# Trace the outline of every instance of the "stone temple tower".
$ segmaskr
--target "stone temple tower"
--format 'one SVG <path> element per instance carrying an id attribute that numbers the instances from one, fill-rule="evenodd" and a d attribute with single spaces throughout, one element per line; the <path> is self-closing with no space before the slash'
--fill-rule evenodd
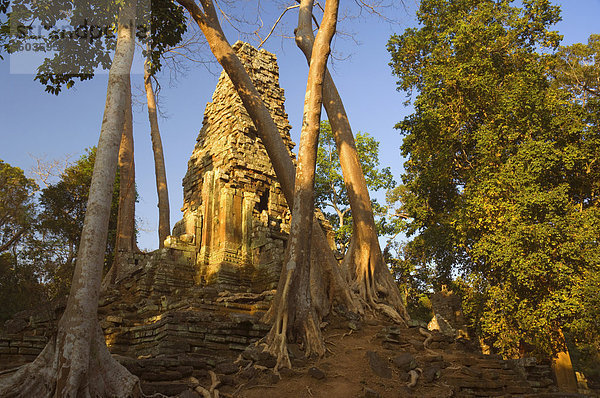
<path id="1" fill-rule="evenodd" d="M 184 246 L 195 253 L 196 283 L 215 285 L 219 288 L 237 291 L 261 291 L 276 287 L 283 258 L 284 247 L 289 229 L 290 213 L 266 151 L 249 116 L 226 73 L 222 72 L 211 102 L 207 104 L 201 129 L 183 181 L 184 192 L 183 219 L 174 227 L 173 236 L 167 242 L 167 247 Z M 244 65 L 271 114 L 292 157 L 293 144 L 289 134 L 290 127 L 284 107 L 284 91 L 279 85 L 278 68 L 275 55 L 263 50 L 258 51 L 249 44 L 237 42 L 233 47 Z"/>

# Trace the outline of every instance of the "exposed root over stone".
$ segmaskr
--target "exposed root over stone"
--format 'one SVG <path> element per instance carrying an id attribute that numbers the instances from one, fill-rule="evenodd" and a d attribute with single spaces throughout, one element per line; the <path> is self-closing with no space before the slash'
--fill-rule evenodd
<path id="1" fill-rule="evenodd" d="M 214 371 L 209 371 L 211 379 L 211 385 L 208 389 L 203 387 L 200 383 L 199 380 L 194 377 L 191 377 L 188 379 L 193 386 L 193 389 L 204 398 L 219 398 L 220 396 L 219 390 L 215 387 L 217 387 L 221 384 L 217 376 Z"/>
<path id="2" fill-rule="evenodd" d="M 364 315 L 364 308 L 357 296 L 350 287 L 351 280 L 347 271 L 336 261 L 319 225 L 316 216 L 313 220 L 313 229 L 311 245 L 311 290 L 313 302 L 317 298 L 326 299 L 330 307 L 333 303 L 344 308 L 344 312 L 350 313 L 361 316 Z M 326 316 L 328 311 L 319 311 L 319 316 Z"/>
<path id="3" fill-rule="evenodd" d="M 345 266 L 350 269 L 355 269 L 355 279 L 352 285 L 352 288 L 364 303 L 365 307 L 376 313 L 380 313 L 388 317 L 397 323 L 406 326 L 406 322 L 409 318 L 408 314 L 403 304 L 398 288 L 395 284 L 391 275 L 383 263 L 382 255 L 370 245 L 357 245 L 353 239 L 345 259 Z"/>
<path id="4" fill-rule="evenodd" d="M 293 269 L 286 270 L 286 277 L 283 286 L 283 290 L 278 289 L 278 293 L 266 316 L 272 315 L 274 317 L 271 329 L 265 340 L 267 346 L 266 350 L 278 360 L 273 371 L 277 372 L 282 365 L 291 369 L 291 363 L 289 357 L 287 346 L 287 341 L 288 313 L 287 309 L 291 278 L 293 274 Z M 282 286 L 280 278 L 280 288 Z"/>
<path id="5" fill-rule="evenodd" d="M 412 388 L 414 388 L 417 384 L 419 378 L 422 372 L 423 371 L 419 368 L 415 368 L 417 369 L 411 370 L 409 372 L 410 381 L 407 383 L 407 387 Z"/>
<path id="6" fill-rule="evenodd" d="M 5 398 L 30 397 L 102 397 L 106 396 L 126 398 L 143 396 L 139 384 L 138 378 L 130 373 L 111 356 L 105 344 L 102 331 L 98 325 L 93 333 L 94 337 L 92 341 L 80 342 L 72 339 L 71 335 L 60 333 L 49 342 L 37 358 L 32 362 L 21 367 L 15 372 L 0 377 L 0 396 Z"/>
<path id="7" fill-rule="evenodd" d="M 423 328 L 419 327 L 419 332 L 422 336 L 426 337 L 425 342 L 424 340 L 423 345 L 425 349 L 429 349 L 429 344 L 433 339 L 433 335 Z"/>
<path id="8" fill-rule="evenodd" d="M 316 356 L 320 357 L 325 354 L 325 348 L 319 327 L 320 323 L 316 312 L 309 303 L 299 303 L 298 296 L 290 294 L 292 289 L 292 277 L 300 279 L 300 274 L 296 268 L 286 269 L 286 275 L 282 286 L 278 289 L 281 293 L 277 295 L 270 310 L 274 317 L 271 330 L 264 340 L 266 346 L 265 350 L 278 360 L 273 371 L 278 374 L 278 369 L 283 367 L 292 368 L 287 345 L 289 339 L 299 342 L 302 346 L 306 357 Z M 291 313 L 291 308 L 300 308 L 299 312 Z M 311 295 L 309 291 L 303 293 Z"/>

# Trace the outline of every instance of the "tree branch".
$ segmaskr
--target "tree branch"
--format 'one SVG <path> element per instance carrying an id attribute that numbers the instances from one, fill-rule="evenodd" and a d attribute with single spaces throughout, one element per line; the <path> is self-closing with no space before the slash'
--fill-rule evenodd
<path id="1" fill-rule="evenodd" d="M 287 12 L 288 11 L 292 9 L 298 8 L 301 6 L 298 4 L 296 5 L 290 6 L 285 9 L 277 19 L 271 29 L 267 36 L 260 42 L 257 48 L 261 48 L 262 46 L 268 39 L 274 31 L 276 27 L 281 20 L 282 18 Z"/>
<path id="2" fill-rule="evenodd" d="M 17 242 L 20 237 L 27 231 L 28 227 L 26 226 L 27 227 L 22 227 L 14 236 L 1 246 L 0 247 L 0 252 L 2 252 L 6 250 L 12 246 L 15 242 Z"/>

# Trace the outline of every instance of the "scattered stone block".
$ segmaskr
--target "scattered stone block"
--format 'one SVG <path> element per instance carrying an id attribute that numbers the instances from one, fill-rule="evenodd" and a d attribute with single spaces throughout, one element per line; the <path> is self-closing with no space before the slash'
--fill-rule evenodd
<path id="1" fill-rule="evenodd" d="M 223 362 L 216 365 L 215 370 L 218 373 L 225 375 L 230 375 L 238 372 L 239 368 L 236 364 L 229 362 Z"/>
<path id="2" fill-rule="evenodd" d="M 392 358 L 392 363 L 400 370 L 404 372 L 408 372 L 408 371 L 417 368 L 417 363 L 413 355 L 409 353 L 402 353 Z"/>
<path id="3" fill-rule="evenodd" d="M 423 372 L 421 376 L 423 382 L 427 383 L 431 383 L 442 375 L 439 368 L 435 367 L 427 367 Z"/>
<path id="4" fill-rule="evenodd" d="M 367 351 L 366 355 L 371 369 L 377 376 L 384 378 L 388 378 L 388 379 L 392 377 L 392 373 L 391 369 L 388 364 L 384 359 L 379 356 L 379 354 L 373 351 Z"/>
<path id="5" fill-rule="evenodd" d="M 308 373 L 310 376 L 318 380 L 321 380 L 325 378 L 325 373 L 321 370 L 315 367 L 311 367 L 310 369 L 309 367 Z"/>

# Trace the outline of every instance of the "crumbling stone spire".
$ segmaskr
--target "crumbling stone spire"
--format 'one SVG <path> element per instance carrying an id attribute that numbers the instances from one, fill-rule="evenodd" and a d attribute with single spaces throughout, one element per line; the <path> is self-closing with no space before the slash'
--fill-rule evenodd
<path id="1" fill-rule="evenodd" d="M 211 102 L 207 104 L 201 129 L 183 181 L 184 193 L 183 220 L 176 225 L 173 234 L 194 247 L 196 254 L 197 282 L 215 284 L 228 289 L 259 290 L 275 287 L 282 261 L 284 244 L 289 230 L 289 212 L 266 150 L 257 134 L 253 123 L 227 75 L 224 71 L 220 77 Z M 271 114 L 292 157 L 293 144 L 289 134 L 290 127 L 284 105 L 284 91 L 279 86 L 278 68 L 275 55 L 263 50 L 257 50 L 247 43 L 238 42 L 233 46 L 242 61 Z"/>

